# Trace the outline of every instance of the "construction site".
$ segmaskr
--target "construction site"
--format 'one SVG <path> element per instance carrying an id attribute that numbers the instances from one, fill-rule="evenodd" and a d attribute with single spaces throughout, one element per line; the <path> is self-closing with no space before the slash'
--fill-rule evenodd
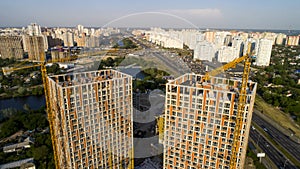
<path id="1" fill-rule="evenodd" d="M 186 74 L 168 83 L 167 82 L 164 121 L 164 131 L 160 133 L 164 135 L 159 137 L 164 139 L 162 141 L 164 148 L 164 161 L 163 168 L 191 168 L 195 169 L 202 168 L 243 168 L 247 148 L 247 144 L 257 84 L 253 82 L 247 82 L 246 93 L 246 98 L 242 114 L 242 120 L 240 124 L 241 127 L 236 138 L 236 123 L 238 111 L 241 83 L 241 79 L 234 80 L 225 78 L 215 77 L 210 77 L 210 81 L 204 81 L 205 75 Z M 232 149 L 234 144 L 235 138 L 237 146 L 236 162 L 233 167 L 231 161 L 233 157 Z"/>
<path id="2" fill-rule="evenodd" d="M 102 70 L 89 72 L 60 75 L 47 77 L 47 81 L 49 92 L 51 112 L 53 113 L 53 138 L 56 157 L 55 157 L 57 168 L 112 168 L 116 169 L 121 168 L 133 168 L 133 137 L 132 104 L 132 89 L 131 77 L 123 73 L 112 70 Z"/>

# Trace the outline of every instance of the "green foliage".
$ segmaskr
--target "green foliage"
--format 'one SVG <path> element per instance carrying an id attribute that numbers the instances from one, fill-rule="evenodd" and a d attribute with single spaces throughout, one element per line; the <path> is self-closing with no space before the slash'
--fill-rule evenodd
<path id="1" fill-rule="evenodd" d="M 253 160 L 254 164 L 256 167 L 256 169 L 266 169 L 266 167 L 262 164 L 260 163 L 258 158 L 254 152 L 250 150 L 249 151 L 249 147 L 247 150 L 247 155 L 246 153 L 247 157 L 251 157 Z"/>
<path id="2" fill-rule="evenodd" d="M 14 58 L 9 59 L 7 58 L 4 59 L 0 58 L 0 67 L 3 67 L 8 66 L 17 62 L 16 61 Z"/>
<path id="3" fill-rule="evenodd" d="M 17 153 L 5 153 L 2 151 L 0 151 L 0 164 L 16 161 L 21 159 L 33 157 L 35 159 L 36 167 L 44 169 L 50 169 L 55 168 L 53 156 L 51 137 L 49 133 L 44 133 L 38 132 L 33 134 L 34 141 L 34 145 L 32 145 L 30 149 L 26 149 Z M 39 128 L 44 129 L 49 126 L 44 109 L 44 106 L 38 110 L 21 112 L 17 112 L 10 110 L 6 110 L 6 113 L 9 119 L 1 124 L 0 133 L 0 138 L 6 137 L 11 135 L 20 130 L 31 130 Z M 0 114 L 5 114 L 2 110 Z"/>
<path id="4" fill-rule="evenodd" d="M 43 87 L 39 86 L 32 89 L 32 95 L 43 95 L 44 91 Z"/>
<path id="5" fill-rule="evenodd" d="M 39 161 L 42 160 L 47 159 L 48 154 L 49 152 L 49 148 L 45 145 L 43 145 L 39 147 L 35 147 L 33 150 L 33 155 L 34 159 Z"/>
<path id="6" fill-rule="evenodd" d="M 23 87 L 19 87 L 17 91 L 18 91 L 18 93 L 22 95 L 26 94 L 27 90 L 27 89 Z"/>
<path id="7" fill-rule="evenodd" d="M 53 63 L 52 66 L 48 67 L 47 68 L 47 73 L 50 74 L 61 74 L 61 70 L 58 64 L 57 63 Z"/>
<path id="8" fill-rule="evenodd" d="M 300 63 L 300 60 L 295 60 L 295 56 L 300 55 L 300 47 L 296 47 L 292 48 L 287 46 L 275 46 L 272 51 L 271 64 L 270 66 L 264 68 L 256 67 L 259 69 L 255 76 L 253 77 L 253 81 L 259 82 L 258 83 L 257 93 L 268 103 L 276 107 L 289 114 L 295 116 L 295 120 L 300 124 L 300 109 L 298 105 L 300 105 L 300 86 L 296 83 L 299 78 L 300 80 L 300 74 L 293 73 L 300 68 L 296 65 Z M 290 65 L 291 62 L 298 63 L 295 65 Z M 291 52 L 295 50 L 297 52 Z M 291 94 L 291 96 L 288 95 Z"/>
<path id="9" fill-rule="evenodd" d="M 143 92 L 150 88 L 150 90 L 159 89 L 163 90 L 165 89 L 165 85 L 167 82 L 168 81 L 161 78 L 164 76 L 170 75 L 166 72 L 161 70 L 159 70 L 156 68 L 149 68 L 142 71 L 142 72 L 145 76 L 143 80 L 139 80 L 139 79 L 133 81 L 133 90 L 138 91 L 136 90 Z"/>
<path id="10" fill-rule="evenodd" d="M 126 57 L 118 57 L 114 59 L 110 57 L 109 57 L 106 59 L 101 61 L 99 66 L 98 69 L 99 70 L 104 69 L 106 67 L 114 67 L 119 65 L 125 58 Z"/>
<path id="11" fill-rule="evenodd" d="M 1 129 L 0 138 L 4 138 L 9 136 L 20 130 L 32 130 L 38 128 L 44 128 L 48 126 L 48 121 L 47 121 L 45 112 L 42 111 L 44 110 L 40 110 L 38 111 L 22 112 L 20 111 L 16 113 L 1 125 Z"/>
<path id="12" fill-rule="evenodd" d="M 122 40 L 123 46 L 119 46 L 119 44 L 117 43 L 112 47 L 114 48 L 129 49 L 131 49 L 137 48 L 137 46 L 134 42 L 133 44 L 133 41 L 128 38 L 125 38 Z"/>

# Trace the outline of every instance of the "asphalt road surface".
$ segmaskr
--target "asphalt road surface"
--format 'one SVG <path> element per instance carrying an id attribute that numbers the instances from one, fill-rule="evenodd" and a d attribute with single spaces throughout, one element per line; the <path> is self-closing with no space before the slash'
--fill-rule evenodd
<path id="1" fill-rule="evenodd" d="M 274 127 L 269 123 L 262 119 L 258 116 L 254 114 L 253 113 L 252 121 L 262 128 L 271 138 L 285 149 L 295 158 L 299 161 L 300 161 L 300 144 L 297 143 L 292 140 L 286 135 Z"/>
<path id="2" fill-rule="evenodd" d="M 297 169 L 297 167 L 290 163 L 290 161 L 285 158 L 282 154 L 281 152 L 280 152 L 274 147 L 263 137 L 261 133 L 260 133 L 256 130 L 251 129 L 250 134 L 250 136 L 255 143 L 256 144 L 262 149 L 263 153 L 266 153 L 266 157 L 267 155 L 279 169 L 283 168 L 288 169 Z"/>

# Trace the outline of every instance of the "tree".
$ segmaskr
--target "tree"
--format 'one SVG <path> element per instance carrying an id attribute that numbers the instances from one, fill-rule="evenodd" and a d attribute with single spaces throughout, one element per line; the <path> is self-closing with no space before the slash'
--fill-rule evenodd
<path id="1" fill-rule="evenodd" d="M 19 87 L 18 89 L 18 93 L 21 95 L 25 95 L 27 91 L 27 89 L 23 87 Z"/>
<path id="2" fill-rule="evenodd" d="M 47 159 L 49 151 L 48 147 L 45 145 L 43 145 L 39 147 L 34 147 L 33 151 L 33 155 L 34 159 L 38 160 L 42 160 Z"/>

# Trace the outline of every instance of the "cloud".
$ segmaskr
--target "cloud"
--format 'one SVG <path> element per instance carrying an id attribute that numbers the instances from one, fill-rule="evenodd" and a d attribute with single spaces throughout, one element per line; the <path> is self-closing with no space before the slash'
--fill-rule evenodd
<path id="1" fill-rule="evenodd" d="M 171 13 L 177 15 L 187 15 L 201 17 L 208 17 L 212 18 L 210 17 L 218 18 L 222 17 L 222 14 L 220 10 L 215 8 L 214 9 L 210 8 L 207 8 L 203 9 L 177 9 L 167 10 L 163 10 L 163 12 L 166 12 Z"/>

